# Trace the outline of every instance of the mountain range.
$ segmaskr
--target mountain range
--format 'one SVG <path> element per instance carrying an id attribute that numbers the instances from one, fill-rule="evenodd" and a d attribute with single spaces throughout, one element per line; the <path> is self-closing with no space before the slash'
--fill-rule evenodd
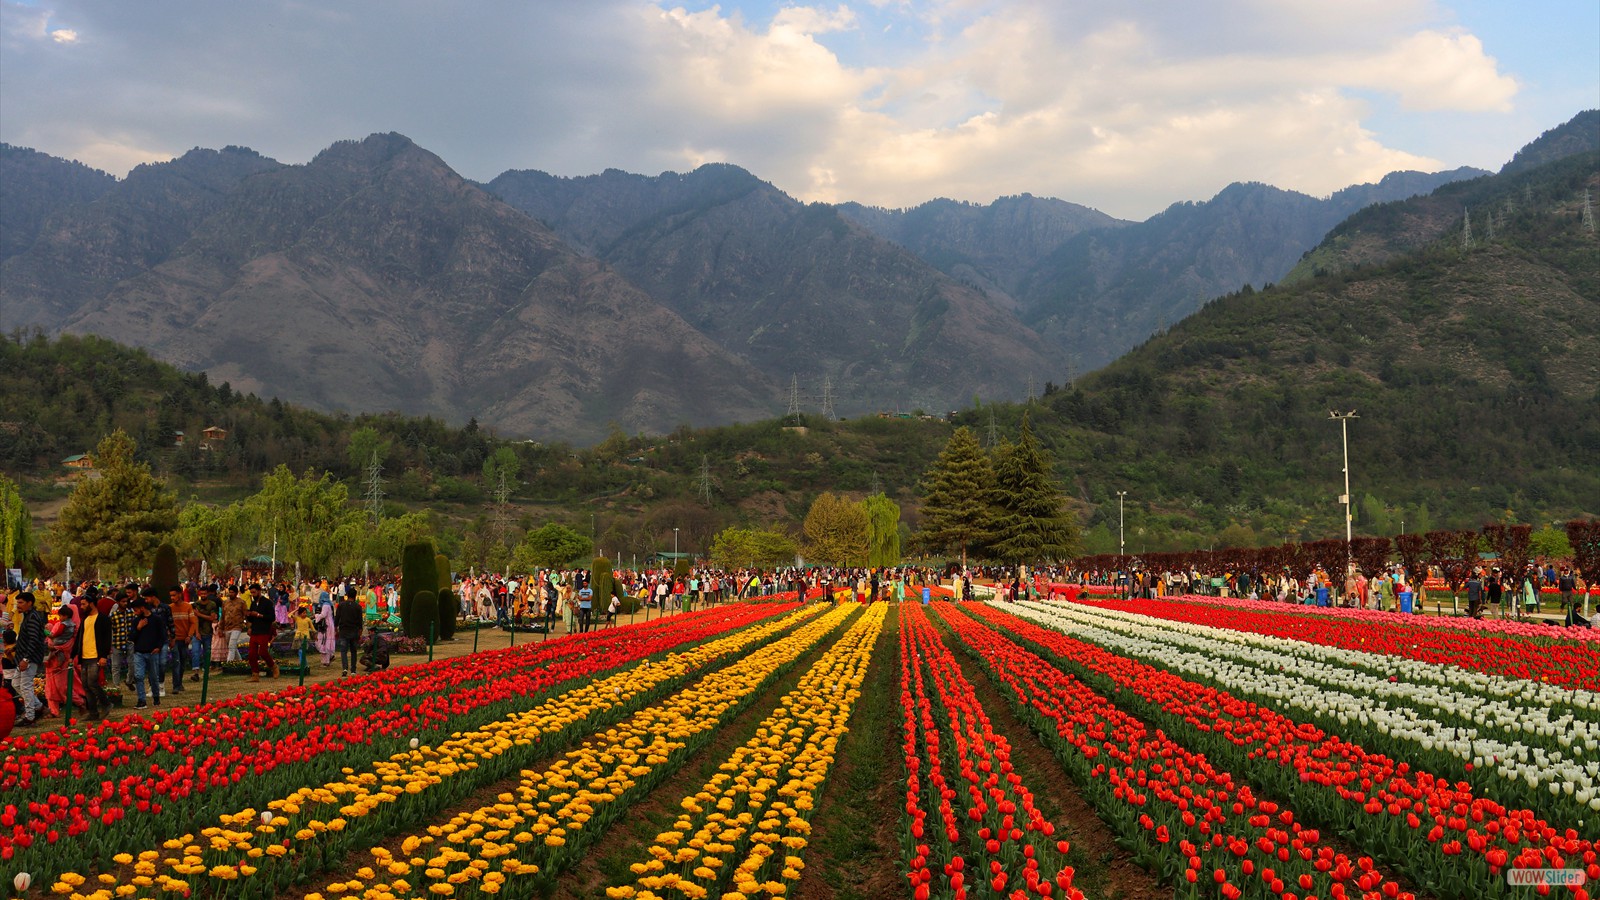
<path id="1" fill-rule="evenodd" d="M 239 389 L 333 411 L 391 410 L 493 424 L 501 433 L 589 442 L 615 430 L 652 432 L 780 415 L 793 398 L 846 416 L 887 409 L 950 410 L 978 398 L 1021 398 L 1032 387 L 1098 367 L 1228 290 L 1281 280 L 1349 214 L 1482 176 L 1477 170 L 1397 174 L 1320 199 L 1257 184 L 1230 185 L 1209 202 L 1177 204 L 1146 222 L 1124 222 L 1071 202 L 1021 195 L 982 206 L 941 200 L 908 210 L 800 203 L 738 166 L 707 165 L 686 174 L 634 175 L 614 170 L 574 179 L 517 169 L 476 185 L 402 135 L 386 134 L 335 144 L 304 165 L 285 165 L 244 148 L 197 149 L 167 163 L 139 166 L 122 180 L 29 150 L 0 146 L 0 327 L 108 335 Z"/>

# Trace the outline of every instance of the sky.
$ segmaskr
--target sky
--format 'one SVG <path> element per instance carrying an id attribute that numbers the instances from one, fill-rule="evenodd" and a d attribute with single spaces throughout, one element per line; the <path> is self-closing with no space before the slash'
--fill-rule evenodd
<path id="1" fill-rule="evenodd" d="M 1402 169 L 1499 168 L 1519 147 L 1584 109 L 1600 107 L 1600 4 L 1592 0 L 1218 0 L 1184 4 L 1169 0 L 877 0 L 810 6 L 739 0 L 725 3 L 571 0 L 444 3 L 431 0 L 254 0 L 242 4 L 191 0 L 0 0 L 0 139 L 123 175 L 138 164 L 170 159 L 194 147 L 246 146 L 286 163 L 302 164 L 333 142 L 392 130 L 406 135 L 470 179 L 485 181 L 510 168 L 573 176 L 616 168 L 650 175 L 720 161 L 740 165 L 798 199 L 905 207 L 940 197 L 983 203 L 1021 193 L 1056 197 L 1141 220 L 1176 202 L 1206 200 L 1232 181 L 1258 181 L 1319 196 Z"/>

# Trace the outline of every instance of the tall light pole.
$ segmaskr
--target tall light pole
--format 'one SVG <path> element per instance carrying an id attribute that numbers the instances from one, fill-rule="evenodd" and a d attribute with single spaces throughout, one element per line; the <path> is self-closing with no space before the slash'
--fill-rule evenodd
<path id="1" fill-rule="evenodd" d="M 1341 425 L 1343 459 L 1344 493 L 1339 497 L 1345 508 L 1346 542 L 1347 557 L 1345 574 L 1346 580 L 1350 578 L 1353 565 L 1350 546 L 1352 538 L 1352 527 L 1353 521 L 1350 509 L 1350 497 L 1348 447 L 1348 420 L 1358 417 L 1355 410 L 1342 413 L 1330 410 L 1330 418 L 1339 421 Z"/>
<path id="2" fill-rule="evenodd" d="M 1127 492 L 1120 490 L 1116 492 L 1119 498 L 1119 558 L 1118 562 L 1119 568 L 1125 568 L 1124 514 L 1124 498 Z M 1131 585 L 1125 572 L 1119 572 L 1119 580 L 1123 580 L 1123 599 L 1127 599 L 1127 592 Z"/>
<path id="3" fill-rule="evenodd" d="M 676 564 L 679 549 L 678 540 L 679 527 L 673 527 L 674 535 L 674 564 Z"/>
<path id="4" fill-rule="evenodd" d="M 1117 491 L 1119 499 L 1119 555 L 1125 555 L 1124 528 L 1124 498 L 1127 492 L 1125 491 Z"/>

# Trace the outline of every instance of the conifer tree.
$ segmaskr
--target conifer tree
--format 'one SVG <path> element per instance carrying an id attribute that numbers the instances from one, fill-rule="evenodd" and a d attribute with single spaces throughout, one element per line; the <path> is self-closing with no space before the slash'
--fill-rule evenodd
<path id="1" fill-rule="evenodd" d="M 924 502 L 922 527 L 918 533 L 918 541 L 925 549 L 938 553 L 959 553 L 964 567 L 970 550 L 981 548 L 992 533 L 994 472 L 990 458 L 982 452 L 972 431 L 964 426 L 956 429 L 945 449 L 923 475 Z"/>
<path id="2" fill-rule="evenodd" d="M 136 443 L 120 429 L 100 441 L 93 458 L 100 477 L 82 480 L 66 504 L 52 533 L 51 545 L 56 556 L 73 558 L 76 572 L 98 572 L 105 576 L 142 575 L 160 544 L 169 539 L 177 527 L 178 515 L 175 495 L 151 473 L 149 465 L 135 461 Z"/>
<path id="3" fill-rule="evenodd" d="M 1029 418 L 1025 413 L 1018 442 L 1001 444 L 995 457 L 994 500 L 995 519 L 990 553 L 994 558 L 1013 563 L 1029 563 L 1065 559 L 1077 553 L 1078 529 L 1070 517 L 1063 511 L 1062 496 L 1056 486 L 1049 457 L 1033 434 Z"/>

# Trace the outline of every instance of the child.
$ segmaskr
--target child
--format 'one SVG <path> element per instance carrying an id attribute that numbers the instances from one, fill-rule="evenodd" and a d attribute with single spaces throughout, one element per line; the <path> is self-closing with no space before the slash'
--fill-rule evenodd
<path id="1" fill-rule="evenodd" d="M 305 598 L 300 598 L 300 602 L 296 607 L 292 616 L 292 624 L 294 628 L 293 639 L 293 644 L 299 655 L 299 664 L 302 671 L 306 668 L 306 662 L 312 639 L 315 622 L 310 613 L 309 605 Z"/>

